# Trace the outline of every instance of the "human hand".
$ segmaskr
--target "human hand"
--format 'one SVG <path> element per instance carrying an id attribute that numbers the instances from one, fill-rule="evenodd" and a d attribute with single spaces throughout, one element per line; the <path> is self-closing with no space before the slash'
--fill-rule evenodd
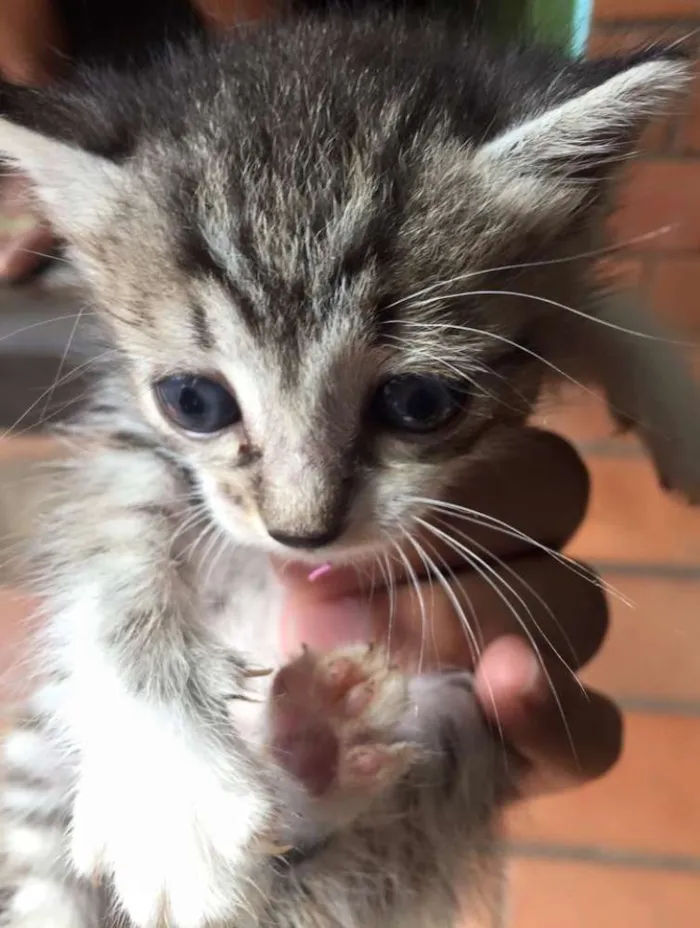
<path id="1" fill-rule="evenodd" d="M 586 511 L 589 487 L 587 471 L 575 451 L 561 438 L 535 429 L 494 429 L 486 436 L 473 475 L 457 503 L 464 510 L 430 514 L 427 520 L 457 544 L 428 533 L 420 540 L 427 556 L 445 568 L 443 582 L 428 579 L 428 565 L 411 546 L 404 551 L 410 565 L 396 570 L 396 584 L 390 589 L 379 573 L 373 579 L 351 569 L 334 570 L 310 584 L 306 571 L 298 566 L 279 570 L 287 592 L 281 630 L 283 650 L 292 654 L 302 642 L 322 651 L 358 639 L 385 642 L 397 661 L 408 668 L 465 667 L 475 672 L 475 690 L 483 711 L 499 735 L 523 761 L 517 789 L 519 797 L 549 792 L 587 781 L 606 772 L 618 759 L 622 740 L 621 714 L 608 698 L 581 685 L 575 674 L 598 651 L 607 630 L 607 606 L 603 591 L 589 568 L 561 557 L 558 553 L 578 528 Z M 457 548 L 461 543 L 473 552 L 471 566 Z"/>
<path id="2" fill-rule="evenodd" d="M 17 83 L 37 86 L 51 82 L 62 64 L 63 32 L 52 0 L 5 0 L 0 6 L 0 78 Z M 53 248 L 54 238 L 51 231 L 35 210 L 30 193 L 30 183 L 23 175 L 13 174 L 0 178 L 0 280 L 17 282 L 23 279 L 36 269 Z"/>

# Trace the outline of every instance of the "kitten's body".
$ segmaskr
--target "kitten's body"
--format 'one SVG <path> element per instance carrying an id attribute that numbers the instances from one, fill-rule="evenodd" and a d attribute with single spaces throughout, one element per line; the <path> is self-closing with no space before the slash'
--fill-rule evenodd
<path id="1" fill-rule="evenodd" d="M 340 925 L 438 926 L 453 922 L 458 910 L 457 890 L 472 886 L 472 903 L 480 899 L 491 847 L 492 815 L 504 786 L 503 757 L 484 730 L 462 675 L 414 679 L 410 705 L 399 713 L 381 709 L 389 739 L 403 743 L 415 724 L 430 763 L 415 767 L 410 778 L 358 816 L 353 794 L 329 795 L 325 810 L 272 765 L 263 740 L 270 678 L 246 678 L 245 669 L 280 665 L 275 633 L 278 598 L 265 556 L 219 542 L 213 553 L 211 532 L 203 537 L 181 502 L 190 489 L 175 465 L 152 450 L 136 422 L 131 432 L 111 417 L 104 432 L 92 421 L 88 430 L 94 450 L 60 477 L 60 491 L 70 501 L 58 509 L 56 523 L 44 527 L 64 565 L 52 564 L 48 586 L 55 596 L 57 574 L 72 573 L 49 622 L 50 682 L 32 702 L 27 720 L 8 740 L 5 757 L 8 779 L 3 798 L 4 885 L 16 891 L 5 915 L 10 926 L 75 928 L 123 922 L 104 871 L 114 867 L 118 898 L 138 924 L 311 926 Z M 173 570 L 175 555 L 195 579 L 176 604 L 189 610 L 181 625 L 172 625 L 159 645 L 141 618 L 163 593 L 163 571 Z M 109 615 L 99 606 L 101 622 L 96 624 L 89 590 L 108 590 Z M 86 529 L 84 503 L 89 501 L 90 523 L 105 532 Z M 218 872 L 205 869 L 215 854 L 220 855 Z M 292 845 L 294 854 L 273 853 L 273 847 Z M 142 627 L 135 635 L 126 628 L 136 617 Z M 93 889 L 92 873 L 105 885 Z M 77 866 L 81 879 L 68 875 Z"/>
<path id="2" fill-rule="evenodd" d="M 387 20 L 327 18 L 245 31 L 224 43 L 174 50 L 142 74 L 95 73 L 42 96 L 10 87 L 0 91 L 0 147 L 31 172 L 120 346 L 119 363 L 71 434 L 82 450 L 60 480 L 63 500 L 43 534 L 41 590 L 48 605 L 47 686 L 39 692 L 30 728 L 9 738 L 10 786 L 2 796 L 5 875 L 11 889 L 5 915 L 12 928 L 95 925 L 101 905 L 121 907 L 138 926 L 439 926 L 455 917 L 458 878 L 482 860 L 491 821 L 506 786 L 500 752 L 484 728 L 461 673 L 408 678 L 387 669 L 379 652 L 303 658 L 267 681 L 255 668 L 279 664 L 274 636 L 277 595 L 268 554 L 341 562 L 387 551 L 469 475 L 476 439 L 493 423 L 526 418 L 547 364 L 561 366 L 567 353 L 596 367 L 595 324 L 560 307 L 572 303 L 596 315 L 591 254 L 600 247 L 612 163 L 624 157 L 653 106 L 684 79 L 684 65 L 660 54 L 584 68 L 535 52 L 491 53 L 434 24 L 415 29 Z M 173 422 L 197 409 L 203 380 L 226 427 L 183 430 Z M 197 374 L 184 405 L 168 405 L 174 376 Z M 667 466 L 683 489 L 696 490 L 696 471 Z M 269 841 L 294 845 L 296 853 L 275 857 L 263 851 Z M 618 395 L 603 363 L 598 376 Z"/>

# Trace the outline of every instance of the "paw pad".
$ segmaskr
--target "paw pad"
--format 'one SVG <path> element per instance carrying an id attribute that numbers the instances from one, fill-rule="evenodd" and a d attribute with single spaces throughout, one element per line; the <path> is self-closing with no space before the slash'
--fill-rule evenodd
<path id="1" fill-rule="evenodd" d="M 280 670 L 274 682 L 269 714 L 272 753 L 281 765 L 303 783 L 311 796 L 341 798 L 343 791 L 364 791 L 368 797 L 397 779 L 410 765 L 412 755 L 406 744 L 392 744 L 396 739 L 394 729 L 406 711 L 408 704 L 406 678 L 389 664 L 386 654 L 377 647 L 358 646 L 326 655 L 318 655 L 308 649 Z"/>

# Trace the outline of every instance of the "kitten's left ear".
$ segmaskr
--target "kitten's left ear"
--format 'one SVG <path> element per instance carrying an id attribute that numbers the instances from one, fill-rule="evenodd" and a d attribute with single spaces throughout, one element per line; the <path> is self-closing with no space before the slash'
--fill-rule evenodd
<path id="1" fill-rule="evenodd" d="M 600 183 L 611 177 L 633 150 L 642 132 L 653 117 L 660 114 L 669 98 L 681 91 L 690 79 L 691 67 L 687 57 L 678 50 L 650 49 L 626 58 L 582 62 L 565 69 L 544 88 L 541 101 L 534 111 L 476 150 L 473 163 L 478 170 L 503 183 L 526 181 L 522 188 L 529 201 L 524 206 L 545 210 L 556 205 L 565 210 L 575 209 L 599 189 Z"/>
<path id="2" fill-rule="evenodd" d="M 74 112 L 53 93 L 0 83 L 0 158 L 29 176 L 51 221 L 57 229 L 70 237 L 72 232 L 93 228 L 101 219 L 119 185 L 124 171 L 117 162 L 96 151 L 92 151 L 82 143 L 79 132 L 72 135 Z"/>

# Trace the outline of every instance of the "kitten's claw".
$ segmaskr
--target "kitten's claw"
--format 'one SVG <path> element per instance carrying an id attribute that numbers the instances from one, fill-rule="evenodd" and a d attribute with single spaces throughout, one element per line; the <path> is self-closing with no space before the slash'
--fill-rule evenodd
<path id="1" fill-rule="evenodd" d="M 266 839 L 260 839 L 255 845 L 255 851 L 263 856 L 274 857 L 278 857 L 287 853 L 293 849 L 293 845 L 289 844 L 281 844 L 270 841 Z"/>
<path id="2" fill-rule="evenodd" d="M 157 915 L 154 924 L 154 928 L 172 928 L 172 922 L 167 897 L 163 896 L 159 902 Z"/>
<path id="3" fill-rule="evenodd" d="M 246 668 L 243 672 L 243 676 L 247 678 L 256 678 L 265 677 L 270 675 L 274 673 L 274 668 L 251 668 Z"/>

